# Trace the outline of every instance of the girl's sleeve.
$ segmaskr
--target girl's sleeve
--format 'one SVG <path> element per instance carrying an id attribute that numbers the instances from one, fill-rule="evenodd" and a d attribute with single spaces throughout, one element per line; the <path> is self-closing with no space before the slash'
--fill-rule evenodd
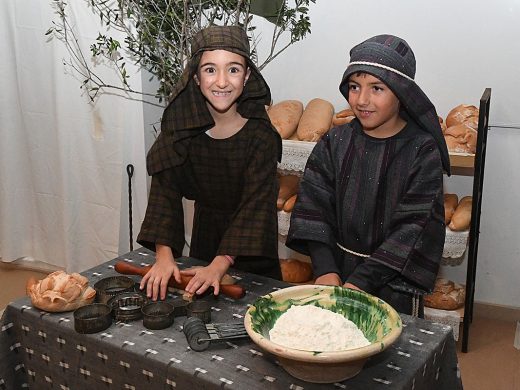
<path id="1" fill-rule="evenodd" d="M 336 234 L 337 230 L 336 217 L 335 186 L 335 174 L 329 134 L 326 134 L 316 145 L 308 159 L 303 177 L 300 183 L 295 206 L 292 212 L 290 226 L 286 243 L 288 247 L 303 254 L 311 256 L 315 277 L 328 273 L 340 273 L 332 254 L 337 242 Z M 326 256 L 318 255 L 325 252 L 329 254 Z"/>
<path id="2" fill-rule="evenodd" d="M 445 234 L 443 192 L 443 177 L 442 166 L 438 150 L 433 140 L 423 145 L 419 150 L 408 177 L 407 188 L 396 208 L 393 215 L 388 234 L 382 244 L 376 249 L 367 262 L 358 266 L 352 275 L 347 281 L 359 279 L 362 273 L 370 273 L 370 267 L 377 263 L 384 265 L 390 269 L 397 271 L 406 280 L 426 290 L 430 290 L 433 286 L 438 272 L 444 244 Z M 388 280 L 382 278 L 378 280 L 372 280 L 373 288 L 382 287 Z"/>
<path id="3" fill-rule="evenodd" d="M 277 249 L 278 241 L 276 200 L 278 195 L 277 162 L 280 151 L 280 145 L 277 132 L 269 131 L 257 132 L 251 146 L 247 152 L 247 166 L 245 170 L 241 197 L 239 205 L 233 216 L 229 226 L 223 236 L 217 253 L 238 256 L 264 256 L 274 258 L 278 258 Z"/>
<path id="4" fill-rule="evenodd" d="M 155 245 L 158 244 L 169 246 L 172 250 L 174 257 L 178 257 L 182 255 L 182 251 L 184 247 L 184 218 L 182 200 L 182 196 L 179 189 L 175 186 L 171 171 L 166 170 L 153 175 L 148 203 L 144 220 L 139 234 L 137 240 L 138 243 L 151 250 L 155 251 Z"/>

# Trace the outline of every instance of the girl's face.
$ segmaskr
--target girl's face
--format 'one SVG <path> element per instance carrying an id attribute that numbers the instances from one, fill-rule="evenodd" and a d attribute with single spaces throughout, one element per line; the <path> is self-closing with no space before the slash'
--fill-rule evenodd
<path id="1" fill-rule="evenodd" d="M 201 91 L 207 101 L 209 109 L 221 114 L 226 113 L 231 109 L 236 111 L 236 101 L 242 93 L 245 84 L 250 74 L 250 70 L 246 65 L 246 61 L 241 55 L 224 50 L 213 50 L 203 52 L 199 65 L 197 75 L 193 76 L 198 85 L 199 84 Z"/>
<path id="2" fill-rule="evenodd" d="M 377 78 L 371 75 L 364 73 L 357 73 L 350 75 L 348 83 L 349 90 L 348 97 L 348 101 L 357 118 L 361 123 L 365 132 L 371 136 L 378 138 L 386 138 L 396 134 L 401 130 L 404 125 L 404 120 L 400 118 L 399 113 L 400 104 L 399 100 L 389 87 Z"/>

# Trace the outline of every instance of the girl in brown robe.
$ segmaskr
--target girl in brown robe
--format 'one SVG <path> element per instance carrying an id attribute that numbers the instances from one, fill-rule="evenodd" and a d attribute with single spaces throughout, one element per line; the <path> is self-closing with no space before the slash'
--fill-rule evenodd
<path id="1" fill-rule="evenodd" d="M 281 277 L 277 253 L 277 228 L 276 201 L 278 190 L 276 175 L 277 162 L 281 155 L 281 138 L 271 125 L 265 110 L 271 99 L 269 88 L 258 70 L 249 57 L 249 43 L 245 30 L 236 26 L 213 26 L 200 31 L 194 38 L 191 48 L 192 56 L 163 115 L 160 134 L 147 156 L 148 173 L 153 177 L 145 219 L 138 237 L 138 242 L 148 248 L 156 251 L 156 261 L 141 283 L 141 288 L 146 288 L 148 297 L 165 299 L 169 277 L 179 280 L 181 273 L 174 258 L 181 256 L 184 245 L 184 222 L 182 198 L 195 200 L 195 211 L 189 256 L 209 262 L 205 268 L 181 272 L 193 276 L 186 288 L 187 292 L 200 294 L 213 285 L 215 295 L 219 293 L 219 282 L 230 266 L 246 271 L 277 278 Z"/>

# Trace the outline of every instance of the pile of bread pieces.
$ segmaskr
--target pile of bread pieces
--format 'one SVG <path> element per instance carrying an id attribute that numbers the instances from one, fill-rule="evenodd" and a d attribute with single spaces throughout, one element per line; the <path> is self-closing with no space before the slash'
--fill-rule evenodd
<path id="1" fill-rule="evenodd" d="M 33 306 L 39 309 L 50 312 L 60 312 L 71 311 L 93 302 L 96 294 L 95 290 L 89 286 L 89 282 L 87 278 L 77 273 L 68 274 L 64 271 L 60 270 L 50 274 L 42 280 L 37 280 L 31 277 L 26 284 L 26 293 L 30 298 Z"/>

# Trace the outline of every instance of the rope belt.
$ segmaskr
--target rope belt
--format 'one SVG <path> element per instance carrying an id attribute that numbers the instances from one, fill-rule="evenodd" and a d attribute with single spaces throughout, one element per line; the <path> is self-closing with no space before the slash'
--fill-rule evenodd
<path id="1" fill-rule="evenodd" d="M 367 258 L 371 256 L 366 254 L 365 254 L 354 251 L 344 247 L 340 244 L 337 241 L 336 245 L 341 249 L 346 252 L 357 256 Z"/>

